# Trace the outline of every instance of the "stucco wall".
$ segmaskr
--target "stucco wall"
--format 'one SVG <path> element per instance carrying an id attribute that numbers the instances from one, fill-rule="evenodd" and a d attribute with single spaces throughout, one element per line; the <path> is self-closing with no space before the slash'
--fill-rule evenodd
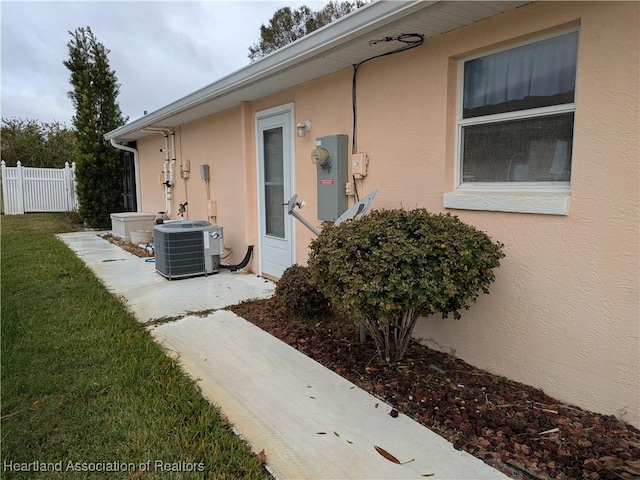
<path id="1" fill-rule="evenodd" d="M 223 262 L 231 264 L 239 263 L 243 258 L 249 245 L 255 245 L 255 197 L 251 198 L 247 190 L 255 187 L 255 169 L 251 167 L 254 156 L 247 157 L 246 145 L 253 140 L 246 140 L 245 119 L 245 105 L 216 115 L 183 125 L 175 129 L 176 161 L 174 167 L 174 179 L 169 219 L 178 219 L 179 204 L 189 203 L 184 219 L 206 220 L 223 226 L 224 243 L 227 248 Z M 159 134 L 141 139 L 138 143 L 142 192 L 142 211 L 154 213 L 165 210 L 165 200 L 164 189 L 159 179 L 164 165 L 163 136 Z M 209 165 L 210 182 L 203 181 L 200 171 L 200 165 Z M 190 171 L 187 179 L 180 175 L 181 168 L 186 169 L 188 164 Z M 256 269 L 252 262 L 249 268 Z M 248 207 L 247 200 L 251 202 Z"/>
<path id="2" fill-rule="evenodd" d="M 399 66 L 375 71 L 378 89 L 401 81 L 404 89 L 379 95 L 392 105 L 405 104 L 402 118 L 407 120 L 396 128 L 390 120 L 388 135 L 376 134 L 374 110 L 365 114 L 364 106 L 359 109 L 368 120 L 372 141 L 381 144 L 363 148 L 392 155 L 397 150 L 403 158 L 406 182 L 387 180 L 393 189 L 380 199 L 390 206 L 400 197 L 406 207 L 417 205 L 439 210 L 442 192 L 452 189 L 453 177 L 455 124 L 456 69 L 444 63 L 482 49 L 565 25 L 580 25 L 576 118 L 570 211 L 567 217 L 489 212 L 455 211 L 457 215 L 504 243 L 506 256 L 490 295 L 482 298 L 459 321 L 431 318 L 421 322 L 416 333 L 432 346 L 452 351 L 472 364 L 542 388 L 553 396 L 599 411 L 620 415 L 638 426 L 640 422 L 640 362 L 638 278 L 638 5 L 595 3 L 534 5 L 442 37 L 418 52 L 399 78 L 392 77 L 400 68 L 400 58 L 391 59 Z M 406 91 L 425 92 L 415 104 L 402 99 Z M 411 151 L 389 143 L 386 138 L 401 138 L 414 147 Z M 413 127 L 416 123 L 427 127 L 417 132 Z"/>
<path id="3" fill-rule="evenodd" d="M 429 41 L 419 48 L 366 63 L 358 72 L 358 148 L 370 155 L 369 175 L 357 185 L 361 195 L 378 188 L 375 208 L 420 207 L 443 212 L 443 194 L 452 190 L 454 181 L 457 59 L 472 54 L 570 26 L 580 26 L 578 76 L 570 208 L 567 216 L 450 210 L 505 244 L 506 255 L 489 295 L 481 297 L 459 321 L 430 318 L 422 320 L 415 331 L 430 346 L 448 351 L 477 366 L 538 387 L 564 401 L 605 413 L 618 415 L 640 427 L 640 253 L 638 220 L 640 216 L 639 179 L 639 4 L 635 2 L 540 2 Z M 351 73 L 349 69 L 180 128 L 181 159 L 191 159 L 192 173 L 188 191 L 191 218 L 203 216 L 204 189 L 196 165 L 209 162 L 212 174 L 211 196 L 218 201 L 219 223 L 225 226 L 226 244 L 234 249 L 232 260 L 239 260 L 248 242 L 255 242 L 257 233 L 254 113 L 291 102 L 295 104 L 295 123 L 311 120 L 313 129 L 303 138 L 295 138 L 295 192 L 308 203 L 301 214 L 316 224 L 316 169 L 308 158 L 317 137 L 339 133 L 351 135 Z M 147 173 L 153 173 L 158 192 L 156 171 L 143 161 L 143 210 L 156 211 L 157 195 L 146 192 Z M 161 170 L 161 135 L 139 141 L 141 156 L 154 155 Z M 312 234 L 296 223 L 298 263 L 305 263 Z"/>
<path id="4" fill-rule="evenodd" d="M 238 263 L 244 256 L 247 247 L 244 218 L 245 200 L 244 184 L 245 184 L 241 112 L 239 108 L 224 113 L 182 126 L 180 130 L 181 146 L 181 158 L 183 163 L 191 162 L 191 175 L 188 181 L 182 181 L 182 187 L 187 189 L 189 200 L 189 218 L 208 219 L 207 202 L 207 185 L 200 175 L 200 164 L 208 164 L 210 171 L 209 194 L 211 201 L 216 203 L 218 213 L 208 221 L 223 226 L 225 246 L 233 250 L 224 261 L 231 264 Z"/>
<path id="5" fill-rule="evenodd" d="M 312 129 L 303 137 L 295 137 L 294 144 L 295 177 L 293 189 L 306 204 L 300 213 L 319 229 L 322 222 L 317 220 L 316 166 L 311 161 L 311 153 L 316 147 L 316 138 L 336 134 L 346 134 L 351 140 L 351 71 L 343 71 L 263 99 L 253 103 L 253 113 L 288 103 L 294 103 L 295 123 L 303 123 L 307 120 L 312 121 Z M 308 253 L 308 246 L 313 237 L 312 233 L 300 223 L 295 220 L 294 225 L 296 233 L 296 254 L 298 263 L 306 264 Z"/>
<path id="6" fill-rule="evenodd" d="M 577 96 L 570 210 L 567 217 L 487 212 L 455 211 L 458 216 L 505 243 L 505 257 L 490 295 L 482 298 L 458 321 L 430 318 L 420 324 L 416 333 L 432 345 L 450 349 L 470 363 L 544 389 L 552 395 L 590 409 L 620 415 L 636 425 L 640 424 L 640 322 L 638 296 L 638 223 L 639 213 L 638 182 L 640 170 L 638 163 L 638 4 L 597 2 L 534 5 L 443 37 L 430 45 L 438 56 L 422 74 L 430 76 L 436 90 L 448 95 L 433 95 L 429 107 L 437 112 L 436 118 L 446 118 L 447 136 L 437 121 L 426 120 L 436 140 L 427 142 L 438 149 L 434 158 L 444 159 L 444 177 L 432 168 L 428 176 L 435 175 L 441 182 L 439 190 L 449 191 L 453 181 L 456 80 L 454 67 L 443 76 L 445 58 L 463 57 L 474 51 L 529 34 L 535 35 L 560 25 L 580 25 Z M 439 143 L 446 137 L 444 152 Z"/>
<path id="7" fill-rule="evenodd" d="M 147 213 L 155 213 L 166 210 L 164 192 L 162 184 L 162 173 L 164 166 L 164 154 L 160 150 L 164 147 L 163 136 L 159 134 L 149 136 L 142 139 L 137 142 L 137 147 L 139 155 L 139 171 L 141 198 L 139 199 L 141 211 Z"/>
<path id="8" fill-rule="evenodd" d="M 366 63 L 358 71 L 358 148 L 370 155 L 370 174 L 358 186 L 362 194 L 379 187 L 376 208 L 423 207 L 442 212 L 442 195 L 454 187 L 457 58 L 573 25 L 580 28 L 579 62 L 570 215 L 560 216 L 454 210 L 455 214 L 504 243 L 506 255 L 490 295 L 482 297 L 459 321 L 428 318 L 420 323 L 415 333 L 431 346 L 455 353 L 474 365 L 541 388 L 562 400 L 598 411 L 619 415 L 638 426 L 640 422 L 640 327 L 638 237 L 639 200 L 638 195 L 638 3 L 547 3 L 529 6 L 436 39 L 415 50 Z M 327 77 L 257 103 L 256 110 L 295 101 L 296 123 L 310 118 L 314 127 L 307 137 L 296 140 L 296 190 L 309 203 L 302 213 L 312 221 L 316 210 L 314 166 L 308 160 L 316 137 L 337 133 L 351 134 L 351 71 Z M 305 263 L 311 234 L 298 225 L 298 262 Z"/>

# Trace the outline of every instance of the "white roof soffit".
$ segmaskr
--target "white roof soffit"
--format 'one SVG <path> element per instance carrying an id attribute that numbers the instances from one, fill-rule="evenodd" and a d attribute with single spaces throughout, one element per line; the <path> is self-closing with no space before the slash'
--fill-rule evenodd
<path id="1" fill-rule="evenodd" d="M 532 1 L 413 1 L 376 1 L 240 69 L 197 91 L 106 134 L 105 140 L 132 141 L 151 134 L 142 130 L 149 127 L 160 127 L 169 128 L 202 118 L 238 105 L 244 101 L 252 101 L 323 76 L 342 70 L 369 58 L 399 48 L 398 42 L 382 42 L 371 46 L 369 41 L 389 37 L 395 37 L 404 33 L 419 33 L 424 35 L 425 41 L 456 29 L 519 7 Z"/>

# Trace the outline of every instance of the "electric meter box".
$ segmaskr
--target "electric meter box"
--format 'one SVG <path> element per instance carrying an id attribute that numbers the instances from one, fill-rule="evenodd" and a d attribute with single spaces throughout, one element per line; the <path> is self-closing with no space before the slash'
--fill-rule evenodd
<path id="1" fill-rule="evenodd" d="M 333 222 L 347 210 L 348 204 L 348 198 L 344 189 L 348 178 L 348 135 L 332 135 L 316 139 L 316 149 L 312 154 L 312 160 L 317 166 L 317 186 L 318 220 Z M 328 153 L 328 158 L 325 158 Z"/>

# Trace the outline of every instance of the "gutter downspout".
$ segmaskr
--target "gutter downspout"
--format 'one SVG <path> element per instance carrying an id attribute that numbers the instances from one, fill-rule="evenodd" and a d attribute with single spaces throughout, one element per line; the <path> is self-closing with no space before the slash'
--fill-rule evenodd
<path id="1" fill-rule="evenodd" d="M 171 204 L 172 196 L 171 189 L 173 185 L 173 164 L 175 161 L 175 151 L 171 154 L 174 158 L 173 163 L 171 163 L 169 157 L 169 146 L 168 137 L 170 133 L 172 137 L 176 134 L 171 130 L 166 128 L 160 128 L 149 127 L 141 129 L 144 131 L 158 133 L 162 133 L 164 137 L 164 147 L 162 150 L 165 154 L 165 158 L 163 168 L 165 200 L 165 214 L 170 217 L 171 211 Z M 175 147 L 175 142 L 172 143 Z"/>
<path id="2" fill-rule="evenodd" d="M 139 160 L 138 153 L 137 149 L 124 145 L 117 143 L 113 137 L 110 141 L 110 143 L 114 148 L 132 153 L 134 160 L 135 179 L 136 187 L 136 198 L 137 212 L 141 212 L 141 188 L 140 183 Z"/>

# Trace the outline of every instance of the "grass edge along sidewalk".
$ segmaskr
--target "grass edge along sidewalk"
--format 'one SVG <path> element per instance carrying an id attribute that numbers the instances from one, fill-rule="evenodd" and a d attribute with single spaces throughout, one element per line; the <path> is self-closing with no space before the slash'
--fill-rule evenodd
<path id="1" fill-rule="evenodd" d="M 163 478 L 269 479 L 269 475 L 244 441 L 235 435 L 221 413 L 200 395 L 194 382 L 186 376 L 175 361 L 169 358 L 146 330 L 54 234 L 70 230 L 65 224 L 68 216 L 52 214 L 2 216 L 1 241 L 1 316 L 2 451 L 1 478 Z"/>

